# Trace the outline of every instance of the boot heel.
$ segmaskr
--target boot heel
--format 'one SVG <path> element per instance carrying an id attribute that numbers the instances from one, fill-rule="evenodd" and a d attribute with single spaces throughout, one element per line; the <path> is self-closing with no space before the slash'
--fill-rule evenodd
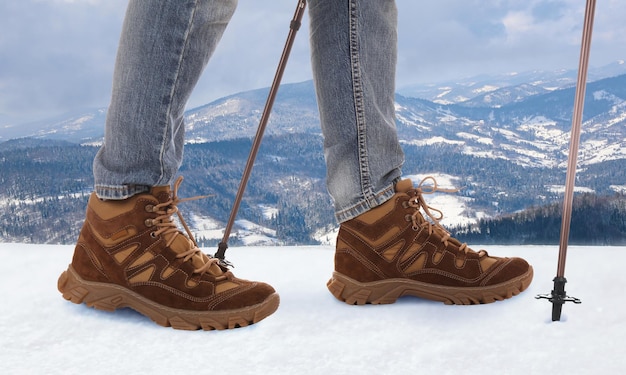
<path id="1" fill-rule="evenodd" d="M 84 281 L 76 273 L 70 264 L 67 270 L 60 275 L 58 282 L 58 289 L 62 294 L 63 298 L 76 304 L 80 304 L 85 303 L 87 306 L 106 311 L 115 311 L 123 303 L 124 298 L 117 293 L 112 294 L 103 288 Z"/>
<path id="2" fill-rule="evenodd" d="M 89 293 L 88 289 L 78 285 L 74 281 L 69 268 L 68 270 L 63 272 L 59 277 L 57 285 L 58 289 L 62 294 L 63 298 L 67 300 L 76 304 L 81 304 Z"/>
<path id="3" fill-rule="evenodd" d="M 337 299 L 350 305 L 379 304 L 391 304 L 395 302 L 400 295 L 397 288 L 390 282 L 375 283 L 371 285 L 364 284 L 343 275 L 335 271 L 331 279 L 326 283 L 329 290 Z"/>

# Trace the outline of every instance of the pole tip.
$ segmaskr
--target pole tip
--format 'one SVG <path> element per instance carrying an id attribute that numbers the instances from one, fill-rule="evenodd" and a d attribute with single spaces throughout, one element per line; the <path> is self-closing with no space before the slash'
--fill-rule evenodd
<path id="1" fill-rule="evenodd" d="M 565 290 L 565 284 L 567 281 L 565 277 L 560 277 L 558 276 L 553 279 L 554 283 L 554 287 L 550 294 L 541 294 L 534 297 L 537 299 L 545 299 L 549 300 L 552 304 L 552 321 L 560 321 L 561 317 L 562 309 L 563 304 L 567 302 L 573 302 L 576 304 L 580 304 L 581 300 L 577 298 L 573 297 L 567 296 Z"/>

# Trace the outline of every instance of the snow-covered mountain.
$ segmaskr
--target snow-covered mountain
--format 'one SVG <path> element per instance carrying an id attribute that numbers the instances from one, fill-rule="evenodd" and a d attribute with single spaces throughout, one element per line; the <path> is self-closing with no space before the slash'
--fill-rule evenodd
<path id="1" fill-rule="evenodd" d="M 241 138 L 253 138 L 256 132 L 268 94 L 269 89 L 265 88 L 236 94 L 215 101 L 207 105 L 192 109 L 186 112 L 186 137 L 188 142 L 193 143 Z M 265 134 L 269 135 L 276 134 L 304 133 L 317 134 L 321 132 L 319 125 L 319 116 L 312 82 L 308 81 L 303 83 L 282 85 L 279 90 L 268 122 L 268 126 Z"/>
<path id="2" fill-rule="evenodd" d="M 398 132 L 406 154 L 405 175 L 413 177 L 415 183 L 425 176 L 434 175 L 452 187 L 465 187 L 456 195 L 434 196 L 436 203 L 446 207 L 444 225 L 472 224 L 478 220 L 558 201 L 562 195 L 574 98 L 573 83 L 565 72 L 535 73 L 512 76 L 467 80 L 450 89 L 449 95 L 467 98 L 462 101 L 417 98 L 398 94 L 396 100 Z M 331 243 L 336 229 L 324 183 L 325 178 L 321 135 L 313 85 L 308 82 L 283 85 L 280 89 L 246 195 L 250 200 L 242 208 L 236 234 L 242 243 L 306 243 L 311 239 Z M 29 241 L 49 240 L 64 243 L 73 241 L 74 233 L 59 233 L 68 223 L 50 221 L 47 201 L 63 202 L 65 212 L 72 212 L 72 221 L 81 222 L 85 196 L 91 189 L 91 161 L 96 148 L 88 146 L 101 142 L 105 109 L 79 112 L 45 122 L 0 130 L 0 141 L 19 136 L 32 137 L 27 140 L 0 143 L 0 167 L 6 177 L 0 180 L 0 202 L 5 209 L 0 216 L 0 234 L 10 239 L 21 239 L 14 231 L 28 231 L 31 224 L 45 231 Z M 265 103 L 268 89 L 259 89 L 229 96 L 186 112 L 188 146 L 181 172 L 186 176 L 185 194 L 189 196 L 214 193 L 216 198 L 199 203 L 190 202 L 194 227 L 206 241 L 219 240 L 243 167 Z M 605 194 L 626 193 L 626 74 L 595 80 L 588 84 L 579 157 L 578 190 Z M 619 71 L 623 64 L 617 64 L 603 73 Z M 306 201 L 298 194 L 305 186 L 308 192 Z M 15 210 L 20 211 L 21 219 L 15 220 Z"/>
<path id="3" fill-rule="evenodd" d="M 524 166 L 563 166 L 568 150 L 574 92 L 572 76 L 575 72 L 561 71 L 557 72 L 533 72 L 508 76 L 478 77 L 458 82 L 456 87 L 446 89 L 447 95 L 455 95 L 456 100 L 443 100 L 441 94 L 428 94 L 426 85 L 412 91 L 416 97 L 397 95 L 397 113 L 400 139 L 406 144 L 422 145 L 442 143 L 464 147 L 464 153 L 476 156 L 507 159 Z M 626 159 L 626 74 L 588 83 L 581 143 L 580 162 L 583 166 L 609 160 Z M 269 91 L 265 88 L 232 95 L 186 112 L 187 138 L 188 143 L 201 143 L 240 138 L 253 138 Z M 76 111 L 66 116 L 22 126 L 0 129 L 0 141 L 21 137 L 32 137 L 86 143 L 102 140 L 105 109 Z M 295 133 L 320 134 L 319 121 L 312 82 L 284 85 L 280 88 L 266 133 L 272 135 Z M 602 72 L 613 72 L 626 65 L 621 63 L 596 72 L 595 77 Z"/>
<path id="4" fill-rule="evenodd" d="M 398 84 L 398 93 L 405 97 L 424 99 L 439 104 L 462 104 L 468 107 L 499 107 L 510 103 L 523 101 L 532 96 L 575 86 L 577 72 L 573 70 L 558 70 L 556 71 L 532 71 L 506 74 L 473 76 L 453 81 L 407 85 Z M 253 123 L 248 125 L 253 127 L 257 124 L 268 92 L 268 87 L 255 90 L 239 93 L 220 99 L 201 107 L 190 109 L 187 113 L 188 128 L 193 129 L 194 124 L 210 121 L 214 128 L 211 136 L 218 134 L 227 137 L 250 133 L 249 128 L 227 117 L 237 116 L 233 119 Z M 47 137 L 78 141 L 85 139 L 101 137 L 105 109 L 79 109 L 79 110 L 49 119 L 31 123 L 4 125 L 0 130 L 0 141 L 21 137 Z M 295 122 L 288 114 L 297 113 L 299 127 L 302 122 L 315 127 L 317 114 L 315 100 L 311 90 L 312 86 L 308 83 L 304 85 L 287 84 L 280 87 L 271 120 L 277 128 L 268 131 L 291 128 L 282 122 Z M 626 63 L 622 60 L 601 67 L 590 67 L 588 77 L 590 82 L 626 74 Z M 219 129 L 224 125 L 228 125 L 228 129 Z M 314 121 L 311 125 L 311 115 Z"/>
<path id="5" fill-rule="evenodd" d="M 398 122 L 401 136 L 404 141 L 418 145 L 444 143 L 462 147 L 465 154 L 494 158 L 503 158 L 524 166 L 564 167 L 569 148 L 571 121 L 574 98 L 574 88 L 567 88 L 527 97 L 523 100 L 515 99 L 495 107 L 468 107 L 462 104 L 439 105 L 429 101 L 400 97 L 397 101 Z M 588 83 L 581 137 L 580 165 L 585 166 L 609 160 L 626 159 L 626 74 Z"/>
<path id="6" fill-rule="evenodd" d="M 449 81 L 421 84 L 399 85 L 398 91 L 401 95 L 425 99 L 441 104 L 455 104 L 462 103 L 473 106 L 496 106 L 507 103 L 512 99 L 522 100 L 529 96 L 575 86 L 578 72 L 574 70 L 563 70 L 545 71 L 538 70 L 495 75 L 482 75 Z M 619 75 L 626 74 L 626 61 L 620 60 L 601 67 L 589 67 L 588 74 L 588 81 L 594 81 Z M 504 97 L 503 101 L 499 101 L 499 97 Z"/>
<path id="7" fill-rule="evenodd" d="M 29 137 L 43 139 L 65 140 L 70 142 L 85 143 L 92 141 L 97 142 L 101 142 L 104 131 L 104 124 L 106 113 L 106 108 L 89 108 L 87 109 L 81 109 L 48 119 L 24 124 L 18 124 L 6 125 L 0 128 L 0 143 L 12 139 Z"/>

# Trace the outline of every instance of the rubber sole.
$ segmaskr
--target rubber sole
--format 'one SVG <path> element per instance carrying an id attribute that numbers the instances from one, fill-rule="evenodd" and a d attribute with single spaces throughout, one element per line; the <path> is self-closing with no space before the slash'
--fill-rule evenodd
<path id="1" fill-rule="evenodd" d="M 66 300 L 79 304 L 85 303 L 87 306 L 106 311 L 113 311 L 117 309 L 127 307 L 133 309 L 154 321 L 161 326 L 184 330 L 220 330 L 244 327 L 258 322 L 275 312 L 279 305 L 280 299 L 277 293 L 270 295 L 266 300 L 259 304 L 243 308 L 224 311 L 195 311 L 171 308 L 154 302 L 128 289 L 118 285 L 106 283 L 92 282 L 82 279 L 71 266 L 61 274 L 58 280 L 58 289 Z"/>
<path id="2" fill-rule="evenodd" d="M 337 299 L 351 305 L 378 304 L 392 304 L 399 298 L 405 296 L 412 296 L 442 302 L 449 305 L 462 305 L 485 304 L 510 298 L 524 291 L 531 283 L 533 276 L 533 270 L 531 266 L 526 273 L 505 283 L 483 287 L 450 287 L 430 284 L 408 279 L 390 279 L 365 283 L 359 282 L 335 271 L 327 284 L 328 289 Z"/>

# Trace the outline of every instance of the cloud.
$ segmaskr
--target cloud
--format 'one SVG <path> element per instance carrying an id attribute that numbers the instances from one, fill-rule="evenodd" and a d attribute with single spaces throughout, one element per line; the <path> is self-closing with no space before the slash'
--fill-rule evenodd
<path id="1" fill-rule="evenodd" d="M 400 59 L 398 69 L 399 86 L 406 82 L 432 82 L 487 73 L 501 73 L 532 70 L 577 69 L 585 6 L 584 2 L 543 0 L 531 0 L 522 2 L 470 0 L 466 1 L 446 0 L 429 3 L 398 0 L 400 15 Z M 604 65 L 623 58 L 626 47 L 626 27 L 621 19 L 626 12 L 626 2 L 614 0 L 598 2 L 592 47 L 591 64 Z"/>
<path id="2" fill-rule="evenodd" d="M 413 83 L 434 82 L 479 74 L 544 69 L 577 68 L 585 2 L 562 0 L 494 1 L 472 0 L 449 0 L 431 1 L 397 0 L 399 15 L 399 39 L 398 86 Z M 20 121 L 92 106 L 106 106 L 109 100 L 114 59 L 127 0 L 7 0 L 0 3 L 0 121 L 9 116 Z M 270 85 L 288 32 L 288 26 L 295 9 L 296 0 L 275 0 L 269 1 L 241 0 L 232 21 L 189 102 L 190 107 L 201 105 L 223 96 L 241 91 Z M 605 0 L 598 3 L 592 44 L 591 65 L 603 65 L 626 57 L 626 27 L 622 17 L 626 12 L 626 0 Z M 311 78 L 308 38 L 308 18 L 298 33 L 283 82 L 301 81 Z"/>
<path id="3" fill-rule="evenodd" d="M 0 84 L 2 91 L 0 98 L 0 112 L 12 114 L 26 113 L 28 117 L 63 111 L 76 105 L 81 106 L 100 105 L 108 99 L 113 62 L 125 5 L 125 1 L 113 0 L 106 2 L 91 1 L 87 2 L 19 0 L 3 2 L 0 6 Z"/>
<path id="4" fill-rule="evenodd" d="M 0 117 L 33 119 L 74 109 L 95 106 L 106 106 L 109 100 L 115 56 L 127 0 L 11 0 L 0 4 L 0 90 Z M 196 106 L 225 95 L 271 84 L 295 8 L 295 1 L 278 0 L 273 2 L 240 1 L 239 7 L 202 79 L 198 84 L 188 105 Z M 306 23 L 297 36 L 284 81 L 310 79 L 308 43 L 308 28 Z"/>
<path id="5" fill-rule="evenodd" d="M 502 23 L 504 25 L 506 34 L 512 37 L 515 37 L 519 35 L 522 35 L 533 29 L 533 17 L 528 13 L 519 11 L 515 11 L 507 14 Z"/>
<path id="6" fill-rule="evenodd" d="M 206 104 L 208 100 L 215 99 L 223 95 L 245 90 L 270 86 L 272 82 L 289 30 L 289 26 L 294 14 L 296 1 L 274 0 L 270 2 L 250 1 L 239 1 L 238 8 L 225 32 L 223 37 L 195 90 L 188 107 Z M 311 79 L 310 57 L 308 37 L 308 18 L 305 13 L 302 26 L 297 33 L 284 75 L 283 82 L 295 82 Z"/>

